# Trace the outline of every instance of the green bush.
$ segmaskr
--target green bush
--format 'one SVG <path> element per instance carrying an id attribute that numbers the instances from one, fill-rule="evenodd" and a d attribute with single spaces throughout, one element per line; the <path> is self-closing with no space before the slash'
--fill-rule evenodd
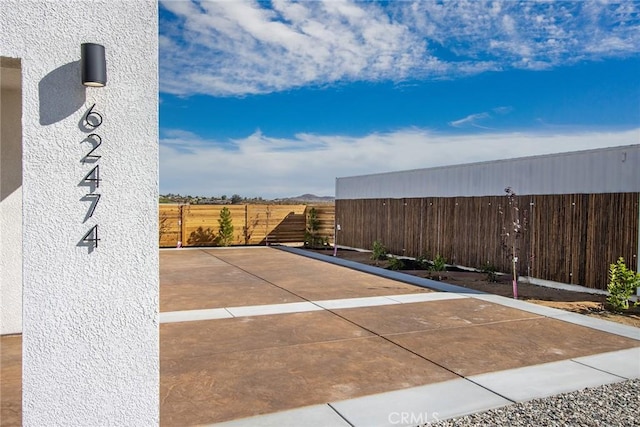
<path id="1" fill-rule="evenodd" d="M 371 259 L 376 261 L 380 260 L 384 260 L 388 258 L 387 250 L 383 243 L 379 240 L 377 240 L 373 242 Z"/>
<path id="2" fill-rule="evenodd" d="M 305 231 L 305 239 L 304 246 L 310 248 L 316 249 L 323 248 L 328 245 L 328 238 L 324 238 L 319 235 L 320 225 L 320 221 L 318 218 L 317 210 L 313 206 L 309 211 L 307 218 L 307 223 Z"/>
<path id="3" fill-rule="evenodd" d="M 446 269 L 446 259 L 438 253 L 433 261 L 433 265 L 431 266 L 431 270 L 434 271 L 445 271 Z"/>
<path id="4" fill-rule="evenodd" d="M 615 264 L 611 264 L 609 270 L 609 280 L 608 287 L 609 295 L 606 301 L 611 305 L 614 310 L 624 310 L 629 309 L 629 299 L 640 285 L 640 274 L 628 269 L 624 261 L 624 258 L 620 257 Z"/>
<path id="5" fill-rule="evenodd" d="M 232 217 L 230 211 L 227 207 L 223 207 L 223 208 L 220 212 L 220 217 L 218 220 L 219 227 L 217 243 L 221 246 L 229 246 L 233 241 L 233 234 L 234 228 L 232 222 Z"/>
<path id="6" fill-rule="evenodd" d="M 404 267 L 404 263 L 401 259 L 393 257 L 389 258 L 389 263 L 388 268 L 391 270 L 402 270 Z"/>

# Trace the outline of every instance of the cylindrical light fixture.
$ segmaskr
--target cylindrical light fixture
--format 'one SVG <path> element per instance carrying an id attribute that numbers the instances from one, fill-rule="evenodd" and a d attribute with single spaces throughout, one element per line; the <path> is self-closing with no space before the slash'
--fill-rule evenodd
<path id="1" fill-rule="evenodd" d="M 82 83 L 84 86 L 95 87 L 105 87 L 107 80 L 106 67 L 105 48 L 101 45 L 93 43 L 83 43 L 81 46 L 81 63 Z"/>

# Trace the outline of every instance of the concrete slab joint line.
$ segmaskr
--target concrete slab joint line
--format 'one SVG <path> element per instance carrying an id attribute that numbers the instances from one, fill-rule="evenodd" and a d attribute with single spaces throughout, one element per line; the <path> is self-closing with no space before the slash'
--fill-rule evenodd
<path id="1" fill-rule="evenodd" d="M 482 387 L 464 379 L 457 379 L 448 381 L 417 387 L 330 403 L 352 425 L 358 427 L 392 426 L 397 425 L 406 426 L 424 424 L 443 419 L 466 415 L 477 412 L 509 405 L 511 402 Z"/>
<path id="2" fill-rule="evenodd" d="M 597 386 L 621 381 L 625 378 L 598 370 L 571 360 L 565 360 L 543 364 L 472 376 L 468 377 L 470 380 L 511 400 L 518 402 L 526 401 Z"/>
<path id="3" fill-rule="evenodd" d="M 328 404 L 304 407 L 260 416 L 239 419 L 221 423 L 211 424 L 203 427 L 297 427 L 303 426 L 342 427 L 351 427 L 353 426 Z"/>
<path id="4" fill-rule="evenodd" d="M 576 358 L 573 361 L 598 370 L 627 379 L 631 379 L 640 378 L 640 347 L 636 347 L 630 349 L 622 350 L 608 353 L 604 353 Z"/>

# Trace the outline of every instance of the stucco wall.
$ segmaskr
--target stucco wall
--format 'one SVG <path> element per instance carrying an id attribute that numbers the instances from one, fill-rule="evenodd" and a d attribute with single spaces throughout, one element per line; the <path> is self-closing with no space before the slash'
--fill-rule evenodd
<path id="1" fill-rule="evenodd" d="M 153 425 L 158 423 L 158 264 L 157 237 L 158 145 L 157 84 L 157 6 L 155 1 L 4 1 L 0 10 L 0 55 L 22 59 L 23 91 L 23 417 L 24 426 L 63 425 Z M 94 165 L 80 161 L 92 146 L 85 139 L 90 130 L 83 126 L 83 117 L 92 104 L 105 120 L 96 131 L 103 139 L 98 151 L 101 183 L 96 192 L 102 195 L 92 217 L 86 218 L 92 201 L 82 199 L 91 190 L 82 179 Z M 100 43 L 106 47 L 108 82 L 105 88 L 84 88 L 80 81 L 80 45 L 84 42 Z M 82 237 L 94 224 L 99 224 L 99 246 L 92 251 L 81 243 Z"/>
<path id="2" fill-rule="evenodd" d="M 6 334 L 21 333 L 22 329 L 22 179 L 21 163 L 22 159 L 21 122 L 21 112 L 20 65 L 18 61 L 13 61 L 9 68 L 0 63 L 0 334 Z"/>

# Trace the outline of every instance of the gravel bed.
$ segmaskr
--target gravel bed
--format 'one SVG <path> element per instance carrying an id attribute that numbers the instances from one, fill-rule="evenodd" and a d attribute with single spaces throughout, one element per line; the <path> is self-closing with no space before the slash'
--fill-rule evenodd
<path id="1" fill-rule="evenodd" d="M 501 408 L 448 420 L 434 422 L 423 425 L 430 427 L 499 426 L 539 426 L 543 427 L 568 426 L 588 427 L 615 426 L 640 426 L 640 378 L 621 382 L 577 391 L 515 404 Z"/>

